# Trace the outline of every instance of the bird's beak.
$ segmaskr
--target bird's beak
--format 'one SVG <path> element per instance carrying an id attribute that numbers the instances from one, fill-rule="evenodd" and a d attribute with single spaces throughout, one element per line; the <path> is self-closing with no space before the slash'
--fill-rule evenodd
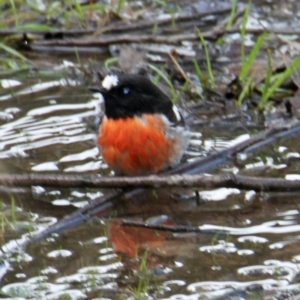
<path id="1" fill-rule="evenodd" d="M 90 86 L 92 87 L 88 87 L 90 91 L 95 92 L 93 93 L 98 93 L 105 94 L 107 92 L 106 89 L 105 89 L 101 86 Z"/>

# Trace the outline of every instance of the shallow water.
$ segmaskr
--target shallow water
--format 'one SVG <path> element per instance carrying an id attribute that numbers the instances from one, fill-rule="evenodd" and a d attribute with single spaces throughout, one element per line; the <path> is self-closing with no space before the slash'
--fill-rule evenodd
<path id="1" fill-rule="evenodd" d="M 299 251 L 300 235 L 299 194 L 295 192 L 278 193 L 272 192 L 258 193 L 225 187 L 211 190 L 200 190 L 201 203 L 197 206 L 193 190 L 178 189 L 151 191 L 132 199 L 122 199 L 108 221 L 97 218 L 39 242 L 25 248 L 19 247 L 30 232 L 38 232 L 108 191 L 101 189 L 65 189 L 34 186 L 30 188 L 2 187 L 0 191 L 2 207 L 0 217 L 1 257 L 4 262 L 0 265 L 1 291 L 7 299 L 123 299 L 206 299 L 298 299 L 300 292 L 299 274 L 300 255 Z M 53 67 L 10 76 L 0 79 L 0 173 L 42 172 L 59 174 L 79 173 L 112 174 L 100 156 L 94 141 L 93 119 L 99 115 L 101 99 L 88 91 L 86 82 L 80 76 L 74 76 L 73 62 L 60 58 L 52 59 Z M 220 175 L 229 172 L 258 176 L 268 176 L 292 178 L 299 176 L 299 140 L 293 136 L 263 148 L 251 155 L 243 155 L 235 162 L 226 162 L 212 172 Z M 243 127 L 233 130 L 227 127 L 197 126 L 192 128 L 197 134 L 188 159 L 228 147 L 249 137 L 249 130 Z M 118 222 L 120 216 L 156 223 L 196 226 L 207 233 L 176 233 L 120 226 Z M 300 4 L 290 1 L 279 4 L 273 0 L 262 6 L 257 5 L 256 12 L 260 14 L 276 11 L 268 21 L 273 23 L 276 18 L 286 24 L 284 9 L 290 13 Z M 136 257 L 136 245 L 140 243 L 140 249 Z M 299 16 L 294 16 L 294 23 L 299 22 Z M 218 112 L 208 117 L 213 119 L 218 116 Z M 222 234 L 225 229 L 229 234 Z M 228 52 L 224 51 L 230 60 Z"/>
<path id="2" fill-rule="evenodd" d="M 194 224 L 202 229 L 227 230 L 230 234 L 169 233 L 163 232 L 154 234 L 148 230 L 119 227 L 118 223 L 108 223 L 95 219 L 23 249 L 16 247 L 29 232 L 38 231 L 105 192 L 104 190 L 86 189 L 58 189 L 35 186 L 31 188 L 2 188 L 1 197 L 3 208 L 1 216 L 2 234 L 2 292 L 15 299 L 57 299 L 67 294 L 72 299 L 127 299 L 141 292 L 138 287 L 144 285 L 149 299 L 197 299 L 201 298 L 242 299 L 262 295 L 267 298 L 279 298 L 287 295 L 300 293 L 300 286 L 298 282 L 300 221 L 298 207 L 299 195 L 295 193 L 261 193 L 225 188 L 199 191 L 202 201 L 198 207 L 193 198 L 193 191 L 160 191 L 154 200 L 151 193 L 144 197 L 142 203 L 137 205 L 135 201 L 129 204 L 120 199 L 120 207 L 117 211 L 121 215 L 147 218 L 154 217 L 154 223 L 165 219 L 172 224 Z M 15 88 L 7 87 L 1 91 L 0 106 L 5 115 L 1 122 L 1 141 L 0 160 L 2 172 L 18 173 L 29 172 L 80 173 L 93 172 L 101 174 L 109 174 L 107 167 L 103 162 L 94 144 L 95 133 L 89 126 L 88 118 L 99 114 L 100 99 L 89 93 L 80 81 L 63 79 L 60 72 L 55 79 L 55 72 L 52 79 L 42 80 L 37 73 L 26 79 L 7 78 L 2 84 L 17 84 Z M 260 152 L 248 157 L 238 166 L 229 162 L 219 167 L 215 173 L 237 172 L 255 175 L 282 176 L 298 173 L 297 164 L 290 163 L 291 158 L 298 161 L 298 139 L 290 138 L 264 148 Z M 246 130 L 230 131 L 203 127 L 193 145 L 200 146 L 200 154 L 225 148 L 248 137 Z M 139 271 L 145 250 L 147 248 L 147 270 Z M 136 243 L 143 244 L 137 258 L 133 257 Z"/>

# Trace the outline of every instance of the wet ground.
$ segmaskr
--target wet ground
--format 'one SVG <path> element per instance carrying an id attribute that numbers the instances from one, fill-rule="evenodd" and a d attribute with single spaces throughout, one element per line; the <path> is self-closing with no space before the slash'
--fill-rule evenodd
<path id="1" fill-rule="evenodd" d="M 3 186 L 0 190 L 2 211 L 0 215 L 1 263 L 1 298 L 10 299 L 300 299 L 299 265 L 300 261 L 300 235 L 299 192 L 257 192 L 226 187 L 210 190 L 200 189 L 200 204 L 196 203 L 194 189 L 171 189 L 149 190 L 139 196 L 128 199 L 120 198 L 119 203 L 108 219 L 96 218 L 26 247 L 18 247 L 30 232 L 40 231 L 93 200 L 109 191 L 103 189 L 79 188 L 11 187 Z M 0 172 L 5 173 L 97 174 L 112 175 L 95 146 L 94 117 L 99 115 L 101 98 L 88 92 L 87 86 L 93 82 L 92 75 L 87 76 L 82 70 L 98 68 L 90 61 L 97 59 L 100 69 L 110 53 L 83 54 L 80 63 L 75 55 L 39 52 L 33 56 L 39 68 L 0 76 Z M 217 110 L 218 105 L 209 101 L 219 97 L 212 93 L 212 99 L 202 100 L 197 91 L 193 95 L 194 103 L 180 103 L 191 123 L 196 122 L 191 127 L 195 135 L 186 157 L 188 161 L 228 147 L 263 129 L 267 123 L 253 108 L 238 113 L 238 117 L 229 123 L 219 122 L 220 117 L 237 113 L 230 103 Z M 215 168 L 211 173 L 216 174 L 230 173 L 285 178 L 295 178 L 299 173 L 299 155 L 300 143 L 298 137 L 290 137 L 269 145 L 238 161 L 229 161 Z M 295 1 L 267 1 L 263 3 L 255 0 L 252 16 L 254 21 L 260 18 L 274 26 L 282 23 L 285 29 L 291 22 L 296 29 L 299 24 L 299 4 Z M 221 51 L 222 62 L 213 59 L 215 72 L 221 92 L 229 81 L 226 75 L 240 64 L 233 60 L 237 37 L 233 34 L 225 36 L 225 46 L 217 46 L 211 51 Z M 121 217 L 127 220 L 145 220 L 172 225 L 186 225 L 215 230 L 207 233 L 156 231 L 137 227 L 121 226 L 118 222 Z M 269 38 L 276 58 L 278 40 Z M 183 62 L 185 72 L 192 72 L 191 61 Z M 205 0 L 194 5 L 199 9 L 208 4 Z M 175 86 L 180 91 L 181 84 L 179 80 Z M 146 59 L 154 64 L 152 55 Z M 280 117 L 277 122 L 290 121 Z M 168 59 L 162 54 L 162 62 Z M 185 50 L 192 50 L 189 45 Z"/>

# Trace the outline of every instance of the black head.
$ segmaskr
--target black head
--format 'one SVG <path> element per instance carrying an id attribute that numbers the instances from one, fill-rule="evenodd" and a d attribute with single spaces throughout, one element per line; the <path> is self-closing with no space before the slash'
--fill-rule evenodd
<path id="1" fill-rule="evenodd" d="M 90 90 L 95 92 L 99 92 L 103 95 L 105 103 L 105 113 L 107 117 L 116 119 L 121 118 L 132 117 L 137 115 L 141 115 L 145 113 L 155 113 L 164 114 L 171 122 L 175 122 L 177 119 L 173 109 L 173 105 L 170 99 L 155 85 L 146 77 L 144 76 L 132 74 L 123 74 L 121 75 L 109 75 L 105 77 L 102 83 L 102 87 L 91 87 Z"/>

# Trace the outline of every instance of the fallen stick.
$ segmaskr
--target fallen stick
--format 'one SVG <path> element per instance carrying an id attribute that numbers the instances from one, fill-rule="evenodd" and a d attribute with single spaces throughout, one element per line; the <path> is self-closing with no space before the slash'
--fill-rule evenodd
<path id="1" fill-rule="evenodd" d="M 99 37 L 95 38 L 79 39 L 69 39 L 63 40 L 59 39 L 53 40 L 40 40 L 32 41 L 30 44 L 31 47 L 40 46 L 46 46 L 50 47 L 54 46 L 73 47 L 75 46 L 80 47 L 92 47 L 107 46 L 112 44 L 133 43 L 145 43 L 147 42 L 161 44 L 177 44 L 183 41 L 192 41 L 199 40 L 199 36 L 195 31 L 190 33 L 186 33 L 170 35 L 141 34 L 117 34 L 103 35 Z M 204 39 L 209 40 L 216 40 L 221 36 L 227 34 L 240 32 L 240 27 L 223 28 L 217 27 L 212 30 L 206 32 L 202 32 Z M 264 32 L 268 32 L 278 34 L 299 34 L 300 32 L 299 30 L 268 28 L 252 28 L 247 30 L 246 34 L 260 34 Z"/>
<path id="2" fill-rule="evenodd" d="M 185 174 L 181 175 L 156 175 L 133 177 L 99 177 L 95 175 L 63 175 L 41 174 L 0 174 L 0 184 L 7 186 L 25 186 L 40 185 L 50 187 L 78 187 L 117 188 L 131 187 L 144 188 L 156 188 L 177 187 L 210 188 L 227 187 L 243 189 L 252 189 L 258 191 L 273 191 L 300 190 L 300 180 L 288 180 L 279 178 L 246 176 L 230 174 L 218 175 L 189 175 Z"/>

